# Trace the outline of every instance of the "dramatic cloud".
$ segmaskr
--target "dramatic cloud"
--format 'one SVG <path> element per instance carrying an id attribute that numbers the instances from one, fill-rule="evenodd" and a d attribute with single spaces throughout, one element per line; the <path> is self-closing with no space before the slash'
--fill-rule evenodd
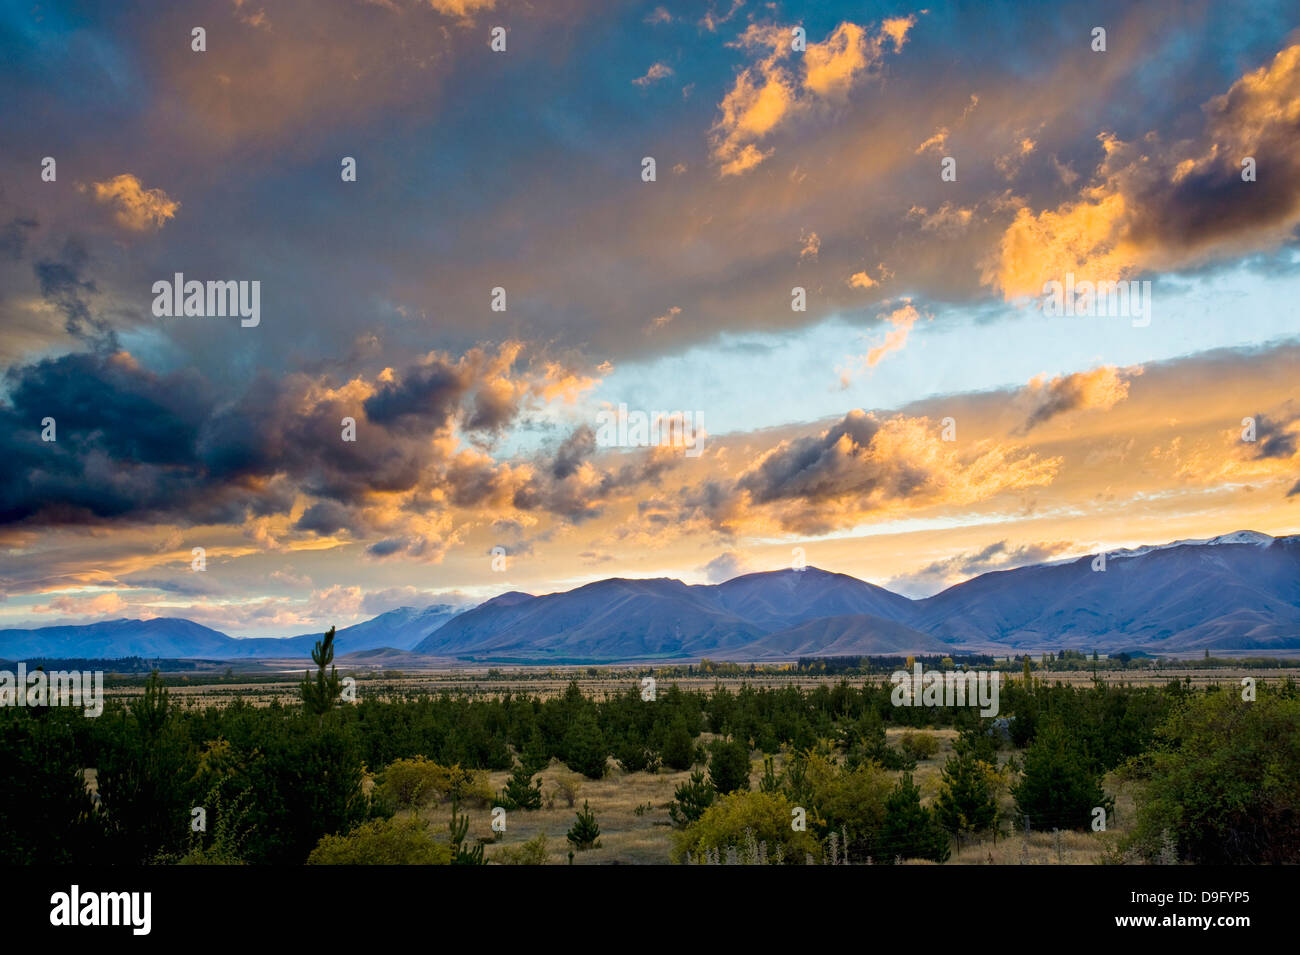
<path id="1" fill-rule="evenodd" d="M 1155 133 L 1136 143 L 1125 143 L 1109 132 L 1099 135 L 1105 154 L 1092 183 L 1075 200 L 1035 213 L 1025 206 L 1006 230 L 983 279 L 1007 298 L 1042 295 L 1044 284 L 1070 273 L 1091 281 L 1113 281 L 1148 270 L 1195 266 L 1212 258 L 1269 248 L 1290 236 L 1300 217 L 1300 46 L 1283 48 L 1268 64 L 1242 77 L 1225 93 L 1205 103 L 1202 131 L 1196 137 L 1165 144 Z"/>
<path id="2" fill-rule="evenodd" d="M 1061 463 L 1012 446 L 983 442 L 959 453 L 928 420 L 898 416 L 883 418 L 855 409 L 822 434 L 782 442 L 761 456 L 727 489 L 713 481 L 700 487 L 688 501 L 719 528 L 730 531 L 767 524 L 787 530 L 816 533 L 853 526 L 874 516 L 927 506 L 968 504 L 1008 490 L 1050 484 Z"/>

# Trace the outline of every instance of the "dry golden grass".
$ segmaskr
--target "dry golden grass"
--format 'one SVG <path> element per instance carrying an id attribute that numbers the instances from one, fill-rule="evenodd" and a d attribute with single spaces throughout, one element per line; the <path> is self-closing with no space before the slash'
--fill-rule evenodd
<path id="1" fill-rule="evenodd" d="M 585 798 L 601 829 L 600 848 L 573 853 L 573 864 L 669 864 L 673 833 L 667 808 L 677 786 L 689 778 L 689 771 L 660 770 L 657 774 L 622 772 L 611 759 L 609 775 L 599 781 L 577 776 L 556 760 L 540 774 L 545 804 L 541 810 L 508 812 L 505 832 L 496 836 L 491 830 L 490 808 L 469 809 L 469 839 L 486 841 L 485 856 L 490 863 L 503 846 L 516 847 L 544 831 L 548 838 L 549 864 L 569 864 L 569 845 L 565 836 Z M 1116 796 L 1116 812 L 1108 832 L 1033 832 L 1027 837 L 1019 831 L 962 840 L 947 865 L 1096 864 L 1125 832 L 1133 819 L 1133 797 L 1127 788 L 1108 777 L 1105 789 Z M 952 752 L 956 730 L 926 730 L 937 738 L 941 747 L 935 757 L 919 762 L 913 774 L 926 805 L 938 794 L 943 763 Z M 558 780 L 576 777 L 582 781 L 574 809 L 553 793 Z M 444 805 L 421 811 L 435 833 L 445 833 L 450 809 Z M 998 801 L 1008 817 L 1014 813 L 1014 800 L 1003 790 Z M 489 773 L 491 784 L 497 792 L 505 785 L 508 772 Z M 763 768 L 760 757 L 752 763 L 751 784 L 756 788 Z M 895 746 L 905 729 L 888 728 L 887 741 Z M 782 754 L 774 759 L 778 772 L 786 760 Z M 650 806 L 637 816 L 637 807 Z M 1013 754 L 1004 752 L 1003 762 Z"/>

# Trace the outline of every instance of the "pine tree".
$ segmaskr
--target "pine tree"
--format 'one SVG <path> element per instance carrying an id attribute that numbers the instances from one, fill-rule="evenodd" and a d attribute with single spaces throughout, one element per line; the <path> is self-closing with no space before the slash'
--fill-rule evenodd
<path id="1" fill-rule="evenodd" d="M 987 765 L 968 753 L 959 753 L 948 759 L 942 772 L 942 785 L 935 803 L 936 816 L 945 829 L 954 835 L 988 829 L 996 822 L 997 808 L 986 772 Z"/>
<path id="2" fill-rule="evenodd" d="M 452 816 L 449 826 L 451 851 L 452 855 L 450 865 L 485 865 L 483 844 L 476 844 L 472 850 L 466 850 L 463 844 L 468 832 L 468 817 L 458 815 L 458 804 L 453 801 L 452 808 Z"/>
<path id="3" fill-rule="evenodd" d="M 540 783 L 534 784 L 532 780 L 532 774 L 524 764 L 519 764 L 514 769 L 501 793 L 501 805 L 509 811 L 522 810 L 526 811 L 540 809 L 542 804 L 542 793 Z"/>
<path id="4" fill-rule="evenodd" d="M 318 667 L 314 682 L 309 671 L 304 676 L 300 684 L 300 692 L 306 711 L 322 718 L 338 704 L 342 694 L 342 684 L 333 665 L 335 628 L 331 627 L 325 634 L 322 640 L 316 642 L 312 655 L 313 661 Z M 326 671 L 327 666 L 331 669 L 327 678 Z"/>
<path id="5" fill-rule="evenodd" d="M 739 790 L 749 791 L 750 785 L 750 757 L 748 745 L 742 740 L 716 741 L 713 746 L 709 767 L 710 780 L 716 790 L 723 795 Z"/>
<path id="6" fill-rule="evenodd" d="M 608 749 L 594 715 L 585 707 L 573 721 L 564 740 L 565 761 L 570 768 L 592 779 L 600 779 L 605 775 Z"/>
<path id="7" fill-rule="evenodd" d="M 1105 807 L 1108 813 L 1113 811 L 1113 799 L 1104 793 L 1095 774 L 1090 771 L 1083 756 L 1072 744 L 1060 722 L 1052 721 L 1043 726 L 1024 756 L 1022 780 L 1012 790 L 1019 813 L 1029 817 L 1035 827 L 1085 829 L 1090 824 L 1094 807 Z"/>
<path id="8" fill-rule="evenodd" d="M 702 770 L 696 770 L 691 773 L 689 780 L 678 785 L 674 794 L 674 800 L 669 806 L 669 814 L 672 821 L 678 828 L 683 828 L 700 818 L 716 799 L 717 793 L 713 786 L 707 781 Z"/>
<path id="9" fill-rule="evenodd" d="M 576 850 L 583 851 L 600 847 L 599 838 L 600 830 L 593 813 L 589 809 L 588 802 L 584 799 L 584 805 L 582 810 L 576 813 L 576 821 L 566 834 L 566 838 Z"/>
<path id="10" fill-rule="evenodd" d="M 911 773 L 904 773 L 897 786 L 887 799 L 885 820 L 879 836 L 879 854 L 882 859 L 919 858 L 940 862 L 946 861 L 950 856 L 949 837 L 930 810 L 920 804 L 920 790 L 914 783 Z"/>
<path id="11" fill-rule="evenodd" d="M 661 754 L 664 765 L 675 770 L 687 770 L 695 763 L 695 744 L 684 718 L 679 714 L 669 724 L 661 750 Z"/>

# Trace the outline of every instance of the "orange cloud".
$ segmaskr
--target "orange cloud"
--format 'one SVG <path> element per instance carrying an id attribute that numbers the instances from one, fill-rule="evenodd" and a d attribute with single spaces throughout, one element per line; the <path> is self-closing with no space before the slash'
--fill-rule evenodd
<path id="1" fill-rule="evenodd" d="M 786 123 L 822 103 L 842 103 L 857 80 L 879 66 L 888 40 L 896 53 L 900 49 L 914 18 L 887 20 L 874 36 L 861 26 L 847 21 L 841 23 L 820 43 L 809 43 L 796 66 L 790 29 L 782 26 L 751 24 L 733 45 L 764 56 L 739 74 L 734 85 L 720 103 L 721 116 L 710 131 L 711 154 L 722 176 L 739 175 L 756 167 L 772 154 L 773 148 L 758 145 Z"/>
<path id="2" fill-rule="evenodd" d="M 180 204 L 172 199 L 161 189 L 145 189 L 137 177 L 129 173 L 116 176 L 108 181 L 92 183 L 93 194 L 96 201 L 112 206 L 116 221 L 124 227 L 135 231 L 160 230 L 167 220 L 173 218 Z"/>
<path id="3" fill-rule="evenodd" d="M 1116 281 L 1150 270 L 1197 266 L 1216 257 L 1257 251 L 1285 240 L 1300 222 L 1300 44 L 1296 44 L 1280 51 L 1272 62 L 1240 78 L 1228 91 L 1204 104 L 1205 124 L 1200 136 L 1168 145 L 1150 133 L 1138 144 L 1124 143 L 1106 132 L 1099 136 L 1105 153 L 1092 182 L 1076 199 L 1037 213 L 1021 207 L 983 270 L 982 281 L 1008 298 L 1042 295 L 1044 285 L 1071 272 L 1088 281 Z M 1250 179 L 1242 171 L 1247 160 L 1270 164 L 1269 174 Z"/>
<path id="4" fill-rule="evenodd" d="M 1049 379 L 1044 375 L 1035 376 L 1018 395 L 1018 402 L 1028 410 L 1023 430 L 1027 431 L 1063 413 L 1080 410 L 1107 410 L 1127 398 L 1131 379 L 1143 373 L 1142 367 L 1121 370 L 1113 366 L 1103 366 L 1091 370 Z"/>

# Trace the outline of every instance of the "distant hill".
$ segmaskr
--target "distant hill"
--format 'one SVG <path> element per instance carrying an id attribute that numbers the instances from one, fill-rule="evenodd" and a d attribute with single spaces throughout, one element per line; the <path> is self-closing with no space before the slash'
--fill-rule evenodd
<path id="1" fill-rule="evenodd" d="M 893 621 L 867 614 L 854 614 L 818 618 L 762 637 L 739 649 L 723 651 L 713 655 L 720 659 L 759 661 L 771 659 L 788 660 L 812 656 L 866 656 L 870 655 L 948 653 L 954 648 L 939 639 Z"/>
<path id="2" fill-rule="evenodd" d="M 674 579 L 604 579 L 564 592 L 536 596 L 507 592 L 462 613 L 447 605 L 394 610 L 337 632 L 339 658 L 376 664 L 417 654 L 443 661 L 567 663 L 697 659 L 768 660 L 803 656 L 1048 648 L 1163 653 L 1208 650 L 1227 653 L 1300 649 L 1300 536 L 1275 538 L 1249 530 L 1205 540 L 1183 541 L 1108 553 L 1104 571 L 1094 570 L 1092 556 L 987 573 L 922 600 L 911 600 L 856 578 L 815 568 L 748 574 L 717 585 L 688 585 Z M 125 656 L 222 659 L 308 656 L 319 634 L 280 639 L 238 639 L 182 618 L 0 631 L 0 658 Z"/>
<path id="3" fill-rule="evenodd" d="M 286 638 L 237 638 L 183 618 L 157 618 L 149 620 L 122 619 L 86 625 L 0 630 L 0 658 L 24 659 L 30 657 L 149 657 L 196 658 L 220 660 L 309 656 L 322 632 Z M 388 646 L 406 650 L 456 615 L 457 610 L 446 604 L 423 608 L 402 608 L 379 615 L 365 622 L 336 631 L 336 653 L 340 654 Z"/>

